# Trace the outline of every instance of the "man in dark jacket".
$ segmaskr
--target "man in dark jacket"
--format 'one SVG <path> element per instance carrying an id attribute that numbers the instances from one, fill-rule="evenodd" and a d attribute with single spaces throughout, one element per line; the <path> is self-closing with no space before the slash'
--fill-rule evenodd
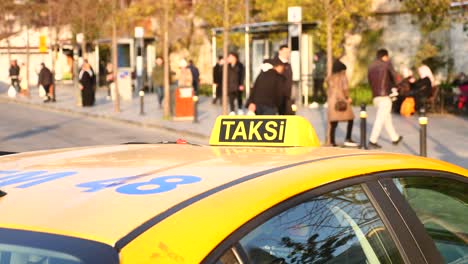
<path id="1" fill-rule="evenodd" d="M 17 91 L 19 93 L 21 92 L 19 82 L 20 67 L 18 65 L 16 60 L 12 60 L 10 64 L 9 72 L 9 76 L 11 80 L 11 84 Z"/>
<path id="2" fill-rule="evenodd" d="M 212 103 L 215 104 L 219 99 L 221 103 L 222 97 L 222 86 L 223 74 L 223 70 L 224 60 L 222 56 L 218 56 L 218 61 L 216 64 L 213 68 L 213 83 L 215 86 L 215 95 Z"/>
<path id="3" fill-rule="evenodd" d="M 369 83 L 372 89 L 373 99 L 373 103 L 377 110 L 376 117 L 369 141 L 369 146 L 373 148 L 382 148 L 377 142 L 381 130 L 384 126 L 391 139 L 393 144 L 396 145 L 402 140 L 402 136 L 398 135 L 395 130 L 393 125 L 391 113 L 392 105 L 392 101 L 389 95 L 392 87 L 396 87 L 397 82 L 399 81 L 399 77 L 395 71 L 390 61 L 388 51 L 384 49 L 377 50 L 376 60 L 368 67 L 368 77 Z"/>
<path id="4" fill-rule="evenodd" d="M 192 74 L 192 85 L 194 89 L 195 94 L 197 95 L 198 93 L 200 78 L 199 79 L 200 75 L 198 68 L 194 65 L 193 60 L 189 60 L 189 64 L 188 68 L 189 68 Z"/>
<path id="5" fill-rule="evenodd" d="M 261 71 L 256 80 L 247 104 L 249 111 L 254 112 L 258 115 L 276 115 L 278 112 L 282 96 L 282 90 L 285 80 L 284 76 L 282 74 L 284 70 L 284 64 L 277 60 L 265 60 L 261 67 Z"/>
<path id="6" fill-rule="evenodd" d="M 50 92 L 50 87 L 53 83 L 53 76 L 51 71 L 46 67 L 44 63 L 41 63 L 41 69 L 39 73 L 38 84 L 38 86 L 42 85 L 46 93 L 47 98 L 43 101 L 46 103 L 51 101 Z"/>
<path id="7" fill-rule="evenodd" d="M 278 56 L 273 60 L 278 60 L 284 64 L 284 69 L 282 73 L 285 79 L 283 83 L 281 101 L 279 111 L 279 115 L 294 115 L 294 111 L 292 109 L 292 105 L 293 103 L 291 98 L 292 92 L 292 71 L 290 63 L 289 65 L 290 48 L 286 45 L 281 45 L 278 52 Z"/>
<path id="8" fill-rule="evenodd" d="M 243 108 L 242 99 L 244 87 L 243 85 L 244 81 L 244 65 L 239 62 L 237 53 L 231 52 L 228 57 L 228 64 L 229 62 L 228 71 L 228 94 L 231 112 L 230 111 L 230 115 L 236 115 L 235 108 L 235 101 L 237 98 L 238 107 L 237 114 L 242 115 L 243 113 L 242 106 Z"/>

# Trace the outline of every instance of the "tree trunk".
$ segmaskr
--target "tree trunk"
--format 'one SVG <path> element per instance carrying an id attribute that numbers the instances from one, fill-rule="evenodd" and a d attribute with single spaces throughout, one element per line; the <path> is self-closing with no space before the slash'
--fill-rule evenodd
<path id="1" fill-rule="evenodd" d="M 332 47 L 332 36 L 333 32 L 332 23 L 332 18 L 329 16 L 328 15 L 326 20 L 327 28 L 327 77 L 329 77 L 332 73 L 333 56 Z"/>
<path id="2" fill-rule="evenodd" d="M 332 73 L 333 54 L 332 51 L 332 35 L 333 31 L 332 24 L 332 19 L 330 15 L 327 15 L 326 21 L 327 31 L 327 78 L 325 79 L 329 80 L 328 79 Z M 325 141 L 327 145 L 331 144 L 330 136 L 331 128 L 330 122 L 327 119 L 327 125 Z M 327 5 L 327 8 L 324 10 L 329 10 L 330 6 L 331 5 Z M 328 107 L 334 107 L 329 105 Z"/>
<path id="3" fill-rule="evenodd" d="M 169 119 L 171 115 L 170 110 L 171 95 L 170 92 L 170 83 L 169 76 L 170 78 L 169 65 L 169 36 L 168 32 L 169 28 L 169 10 L 170 0 L 165 0 L 164 10 L 163 25 L 163 49 L 164 71 L 164 100 L 163 119 Z"/>
<path id="4" fill-rule="evenodd" d="M 226 115 L 228 112 L 227 107 L 228 87 L 228 65 L 227 58 L 228 54 L 229 36 L 229 15 L 228 0 L 224 0 L 224 12 L 223 35 L 223 56 L 224 60 L 223 71 L 222 96 L 222 101 L 223 115 Z"/>

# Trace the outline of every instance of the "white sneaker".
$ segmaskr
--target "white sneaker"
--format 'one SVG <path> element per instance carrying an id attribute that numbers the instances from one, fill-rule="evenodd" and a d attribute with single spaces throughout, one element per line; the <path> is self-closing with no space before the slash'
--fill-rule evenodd
<path id="1" fill-rule="evenodd" d="M 229 116 L 234 116 L 237 114 L 233 111 L 232 110 L 229 114 Z"/>
<path id="2" fill-rule="evenodd" d="M 255 112 L 249 111 L 247 112 L 247 116 L 255 116 L 256 115 Z"/>
<path id="3" fill-rule="evenodd" d="M 360 145 L 352 140 L 347 140 L 344 142 L 344 146 L 349 147 L 357 147 Z"/>
<path id="4" fill-rule="evenodd" d="M 312 102 L 309 106 L 309 108 L 314 109 L 318 108 L 319 106 L 320 105 L 316 102 Z"/>
<path id="5" fill-rule="evenodd" d="M 242 109 L 239 109 L 237 112 L 238 115 L 244 115 L 244 113 Z"/>
<path id="6" fill-rule="evenodd" d="M 328 103 L 326 101 L 323 105 L 323 108 L 328 108 Z"/>

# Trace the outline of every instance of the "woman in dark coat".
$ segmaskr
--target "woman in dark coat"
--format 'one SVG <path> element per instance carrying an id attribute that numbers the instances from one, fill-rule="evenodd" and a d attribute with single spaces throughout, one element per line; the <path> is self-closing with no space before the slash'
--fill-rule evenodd
<path id="1" fill-rule="evenodd" d="M 349 87 L 346 75 L 346 66 L 341 61 L 337 60 L 333 65 L 332 75 L 328 79 L 328 95 L 327 99 L 328 107 L 328 120 L 330 124 L 329 135 L 330 143 L 334 146 L 338 145 L 335 142 L 335 132 L 339 121 L 347 121 L 348 125 L 344 146 L 354 147 L 358 145 L 351 139 L 353 124 L 354 114 L 351 105 L 351 99 L 349 96 Z M 338 110 L 335 106 L 338 101 L 344 101 L 346 104 L 346 109 L 342 110 Z"/>
<path id="2" fill-rule="evenodd" d="M 81 94 L 82 98 L 82 106 L 93 106 L 95 101 L 94 98 L 95 98 L 94 91 L 94 74 L 89 64 L 88 63 L 84 63 L 82 68 L 79 74 L 79 78 Z"/>

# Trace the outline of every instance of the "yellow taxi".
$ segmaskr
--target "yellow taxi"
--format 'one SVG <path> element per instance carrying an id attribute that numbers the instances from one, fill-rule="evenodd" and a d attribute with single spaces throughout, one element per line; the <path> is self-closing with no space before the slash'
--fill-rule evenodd
<path id="1" fill-rule="evenodd" d="M 121 263 L 129 264 L 148 263 L 213 263 L 217 264 L 258 263 L 468 263 L 468 173 L 466 169 L 437 160 L 407 155 L 351 149 L 320 147 L 315 131 L 305 119 L 297 116 L 232 117 L 220 116 L 215 124 L 209 146 L 192 145 L 180 140 L 177 144 L 141 144 L 62 149 L 7 155 L 0 158 L 0 264 L 36 264 Z"/>

